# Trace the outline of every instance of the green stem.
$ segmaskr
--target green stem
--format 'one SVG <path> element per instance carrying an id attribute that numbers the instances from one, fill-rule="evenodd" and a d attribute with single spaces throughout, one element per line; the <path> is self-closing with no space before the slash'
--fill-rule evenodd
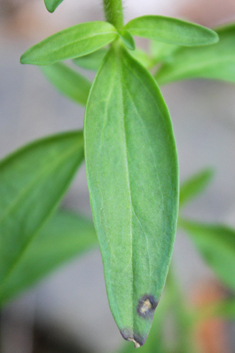
<path id="1" fill-rule="evenodd" d="M 123 19 L 123 13 L 122 0 L 103 0 L 105 16 L 106 17 L 106 21 L 110 23 L 116 27 L 117 29 L 118 30 L 122 30 L 124 24 Z"/>

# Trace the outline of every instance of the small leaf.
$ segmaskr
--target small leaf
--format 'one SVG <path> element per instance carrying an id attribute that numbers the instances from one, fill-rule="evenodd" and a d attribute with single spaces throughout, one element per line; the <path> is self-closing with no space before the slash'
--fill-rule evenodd
<path id="1" fill-rule="evenodd" d="M 97 50 L 111 42 L 118 36 L 116 29 L 110 23 L 99 21 L 94 22 L 89 22 L 80 24 L 70 27 L 51 36 L 30 48 L 23 54 L 20 60 L 22 64 L 45 65 L 50 65 L 63 60 L 71 59 L 91 53 Z"/>
<path id="2" fill-rule="evenodd" d="M 73 60 L 75 64 L 82 68 L 95 71 L 98 70 L 99 66 L 100 66 L 102 61 L 107 53 L 108 49 L 106 48 L 102 48 L 90 54 L 77 58 L 76 58 Z"/>
<path id="3" fill-rule="evenodd" d="M 63 94 L 77 103 L 85 106 L 86 104 L 89 93 L 91 87 L 91 83 L 84 77 L 72 69 L 65 65 L 61 63 L 57 63 L 49 66 L 42 66 L 41 69 L 49 81 Z"/>
<path id="4" fill-rule="evenodd" d="M 44 0 L 45 4 L 46 7 L 49 12 L 53 13 L 60 4 L 61 4 L 63 0 Z"/>
<path id="5" fill-rule="evenodd" d="M 214 173 L 213 169 L 209 168 L 207 168 L 194 175 L 188 179 L 181 185 L 180 190 L 180 207 L 184 206 L 186 204 L 192 200 L 205 190 L 205 189 L 209 184 L 211 181 L 213 177 Z"/>
<path id="6" fill-rule="evenodd" d="M 188 22 L 173 18 L 161 16 L 154 16 L 150 15 L 136 18 L 127 23 L 127 24 L 124 28 L 130 31 L 132 35 L 138 36 L 154 40 L 185 46 L 198 46 L 212 44 L 218 41 L 218 35 L 212 30 L 202 26 Z"/>
<path id="7" fill-rule="evenodd" d="M 132 51 L 135 50 L 135 43 L 134 39 L 130 33 L 130 32 L 124 29 L 120 34 L 119 32 L 119 35 L 125 45 L 128 49 Z"/>
<path id="8" fill-rule="evenodd" d="M 187 220 L 180 220 L 179 226 L 184 229 L 191 238 L 200 253 L 204 259 L 208 264 L 215 272 L 218 276 L 223 282 L 234 290 L 235 290 L 235 278 L 234 274 L 235 262 L 235 230 L 228 228 L 224 226 L 216 225 L 207 225 L 189 221 Z"/>
<path id="9" fill-rule="evenodd" d="M 40 229 L 55 209 L 63 196 L 83 159 L 83 137 L 82 132 L 72 132 L 58 135 L 43 139 L 32 143 L 22 148 L 0 162 L 0 288 L 2 289 L 11 274 L 17 266 L 26 249 L 33 237 Z"/>
<path id="10" fill-rule="evenodd" d="M 40 232 L 36 235 L 22 255 L 16 266 L 1 288 L 1 300 L 0 305 L 4 303 L 27 288 L 32 285 L 69 260 L 89 249 L 97 243 L 97 240 L 92 222 L 72 212 L 60 211 L 47 222 Z"/>
<path id="11" fill-rule="evenodd" d="M 220 39 L 219 42 L 213 45 L 200 48 L 181 48 L 171 57 L 171 61 L 169 63 L 165 63 L 157 73 L 156 78 L 159 84 L 164 84 L 169 82 L 187 79 L 199 78 L 216 79 L 235 83 L 235 44 L 234 40 L 235 34 L 235 24 L 226 26 L 217 30 Z"/>
<path id="12" fill-rule="evenodd" d="M 175 143 L 169 113 L 158 87 L 146 69 L 130 56 L 124 47 L 119 45 L 111 48 L 104 60 L 92 86 L 87 105 L 84 128 L 86 169 L 94 222 L 97 232 L 102 255 L 107 291 L 112 314 L 124 338 L 134 342 L 137 346 L 143 344 L 149 332 L 153 315 L 165 283 L 174 242 L 178 208 L 178 167 Z"/>

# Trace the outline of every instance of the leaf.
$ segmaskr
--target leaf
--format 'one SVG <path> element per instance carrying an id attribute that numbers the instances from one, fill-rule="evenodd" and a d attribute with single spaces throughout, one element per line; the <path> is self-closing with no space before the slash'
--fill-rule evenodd
<path id="1" fill-rule="evenodd" d="M 89 22 L 80 24 L 70 27 L 51 36 L 30 48 L 22 55 L 20 60 L 22 64 L 45 65 L 50 65 L 63 60 L 71 59 L 91 53 L 97 50 L 111 42 L 118 36 L 116 29 L 110 23 L 99 21 Z"/>
<path id="2" fill-rule="evenodd" d="M 136 18 L 127 23 L 127 24 L 124 28 L 128 30 L 133 35 L 150 39 L 185 46 L 197 46 L 206 45 L 214 43 L 218 41 L 218 35 L 212 30 L 202 26 L 170 17 L 158 16 L 154 16 L 150 15 Z"/>
<path id="3" fill-rule="evenodd" d="M 53 212 L 57 206 L 68 187 L 78 167 L 81 163 L 83 159 L 83 139 L 82 132 L 72 132 L 49 137 L 32 143 L 22 148 L 0 162 L 0 288 L 4 288 L 6 282 L 19 263 L 30 242 Z M 2 294 L 0 289 L 0 299 Z"/>
<path id="4" fill-rule="evenodd" d="M 99 67 L 108 50 L 107 48 L 102 48 L 90 54 L 77 58 L 76 58 L 73 60 L 75 64 L 85 69 L 96 71 Z"/>
<path id="5" fill-rule="evenodd" d="M 119 35 L 125 45 L 128 49 L 132 51 L 135 50 L 135 43 L 134 39 L 130 33 L 130 32 L 124 29 L 120 34 L 119 32 Z"/>
<path id="6" fill-rule="evenodd" d="M 155 41 L 152 40 L 150 43 L 150 51 L 152 56 L 155 63 L 155 64 L 161 61 L 170 61 L 172 56 L 181 46 L 176 45 L 163 42 Z"/>
<path id="7" fill-rule="evenodd" d="M 1 304 L 6 301 L 7 301 L 41 279 L 48 274 L 67 261 L 89 249 L 97 243 L 97 241 L 93 225 L 89 220 L 74 213 L 66 211 L 60 211 L 47 222 L 40 232 L 36 235 L 22 255 L 17 265 L 9 276 L 1 289 Z"/>
<path id="8" fill-rule="evenodd" d="M 117 45 L 108 52 L 92 86 L 87 105 L 84 128 L 86 169 L 94 222 L 98 237 L 103 261 L 107 292 L 112 313 L 117 324 L 124 338 L 133 341 L 137 346 L 143 344 L 150 330 L 152 318 L 165 282 L 174 242 L 178 208 L 178 167 L 175 143 L 169 113 L 158 87 L 149 73 L 122 47 Z"/>
<path id="9" fill-rule="evenodd" d="M 89 93 L 91 87 L 91 83 L 84 77 L 72 69 L 65 65 L 61 63 L 57 63 L 50 66 L 42 66 L 41 69 L 44 74 L 51 83 L 63 94 L 77 103 L 85 106 L 86 104 Z"/>
<path id="10" fill-rule="evenodd" d="M 205 190 L 205 189 L 211 181 L 213 177 L 214 173 L 213 169 L 209 168 L 207 168 L 192 176 L 183 183 L 180 188 L 180 207 L 184 206 L 186 204 L 192 200 Z"/>
<path id="11" fill-rule="evenodd" d="M 230 82 L 235 82 L 235 43 L 234 39 L 235 35 L 235 23 L 224 27 L 217 30 L 220 39 L 219 42 L 213 45 L 199 48 L 181 48 L 173 55 L 170 63 L 165 63 L 157 73 L 156 78 L 159 84 L 163 84 L 184 79 L 202 78 L 222 80 Z"/>
<path id="12" fill-rule="evenodd" d="M 146 68 L 148 69 L 152 67 L 153 63 L 152 60 L 147 53 L 139 48 L 137 48 L 133 51 L 129 51 L 131 52 L 129 54 L 140 63 Z"/>
<path id="13" fill-rule="evenodd" d="M 63 0 L 44 0 L 45 4 L 46 7 L 49 12 L 53 13 L 60 4 L 61 4 Z"/>
<path id="14" fill-rule="evenodd" d="M 208 264 L 215 272 L 222 281 L 228 286 L 235 290 L 235 279 L 234 275 L 235 259 L 235 230 L 228 228 L 224 226 L 216 225 L 207 225 L 199 223 L 184 220 L 180 220 L 179 226 L 184 229 L 191 238 L 200 253 L 204 259 Z"/>

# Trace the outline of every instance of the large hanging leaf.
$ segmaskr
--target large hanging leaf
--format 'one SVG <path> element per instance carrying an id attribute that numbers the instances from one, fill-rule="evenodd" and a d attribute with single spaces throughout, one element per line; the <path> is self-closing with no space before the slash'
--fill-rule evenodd
<path id="1" fill-rule="evenodd" d="M 67 66 L 61 63 L 57 63 L 49 66 L 42 66 L 41 69 L 49 81 L 63 94 L 74 101 L 82 105 L 86 105 L 87 100 L 91 86 L 91 84 L 86 78 Z"/>
<path id="2" fill-rule="evenodd" d="M 181 220 L 179 224 L 187 233 L 191 238 L 194 243 L 202 256 L 208 264 L 215 272 L 222 281 L 230 287 L 235 290 L 235 279 L 234 275 L 235 261 L 235 230 L 228 228 L 224 226 L 211 225 L 207 225 L 189 221 Z"/>
<path id="3" fill-rule="evenodd" d="M 99 240 L 103 261 L 107 292 L 112 313 L 124 338 L 133 342 L 138 346 L 143 344 L 150 330 L 152 318 L 165 282 L 174 242 L 178 207 L 178 169 L 176 149 L 169 114 L 159 89 L 150 74 L 120 46 L 110 49 L 94 81 L 87 105 L 84 130 L 85 138 L 85 155 L 87 175 L 94 221 Z"/>
<path id="4" fill-rule="evenodd" d="M 211 46 L 190 48 L 181 48 L 171 56 L 171 61 L 163 65 L 156 75 L 156 78 L 159 84 L 164 84 L 172 81 L 176 81 L 184 79 L 199 78 L 217 79 L 235 83 L 235 24 L 233 24 L 219 29 L 217 32 L 219 36 L 219 42 Z"/>
<path id="5" fill-rule="evenodd" d="M 30 48 L 22 55 L 20 60 L 22 64 L 45 65 L 50 65 L 63 60 L 70 59 L 85 55 L 93 52 L 113 41 L 118 35 L 114 26 L 106 22 L 98 21 L 90 22 L 80 24 L 70 27 L 51 36 Z"/>
<path id="6" fill-rule="evenodd" d="M 22 254 L 17 264 L 6 280 L 1 288 L 1 300 L 0 305 L 7 301 L 20 292 L 24 290 L 45 276 L 60 265 L 95 245 L 97 241 L 94 229 L 93 224 L 85 218 L 70 212 L 61 211 L 51 218 L 36 236 Z"/>
<path id="7" fill-rule="evenodd" d="M 61 4 L 63 0 L 44 0 L 47 10 L 52 13 L 53 12 L 54 12 L 57 7 Z"/>
<path id="8" fill-rule="evenodd" d="M 32 143 L 23 148 L 1 161 L 0 166 L 0 299 L 2 294 L 1 291 L 20 261 L 22 256 L 33 237 L 37 233 L 56 207 L 67 189 L 78 167 L 81 163 L 83 159 L 83 139 L 82 132 L 71 132 L 50 137 Z"/>
<path id="9" fill-rule="evenodd" d="M 211 181 L 214 174 L 214 173 L 213 169 L 209 168 L 207 168 L 195 174 L 184 182 L 182 184 L 180 188 L 180 204 L 181 208 L 183 206 L 192 200 L 201 193 L 202 193 Z"/>
<path id="10" fill-rule="evenodd" d="M 218 41 L 218 35 L 213 31 L 205 27 L 199 25 L 184 21 L 174 18 L 159 16 L 147 15 L 149 16 L 144 16 L 135 18 L 126 24 L 125 28 L 133 35 L 150 39 L 185 46 L 197 46 L 210 44 L 214 43 Z"/>

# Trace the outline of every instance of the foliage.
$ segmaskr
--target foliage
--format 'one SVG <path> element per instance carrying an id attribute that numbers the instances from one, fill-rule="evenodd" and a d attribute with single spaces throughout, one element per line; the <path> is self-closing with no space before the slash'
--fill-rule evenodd
<path id="1" fill-rule="evenodd" d="M 235 66 L 233 41 L 235 25 L 226 26 L 215 31 L 189 22 L 162 16 L 145 16 L 134 19 L 124 25 L 121 0 L 104 0 L 104 9 L 107 22 L 98 21 L 79 24 L 57 33 L 28 49 L 21 57 L 21 63 L 39 65 L 46 78 L 63 94 L 77 103 L 86 106 L 84 133 L 85 161 L 94 223 L 103 260 L 106 285 L 110 308 L 123 337 L 128 341 L 133 341 L 136 347 L 143 345 L 149 333 L 155 311 L 166 280 L 173 248 L 178 216 L 178 204 L 184 206 L 206 188 L 213 174 L 210 168 L 196 174 L 181 186 L 180 198 L 177 154 L 170 116 L 158 85 L 176 80 L 200 77 L 234 81 Z M 33 142 L 3 160 L 0 165 L 0 306 L 65 261 L 96 244 L 95 232 L 91 222 L 75 214 L 59 211 L 53 215 L 83 159 L 83 132 L 71 132 Z M 192 308 L 188 310 L 171 270 L 150 336 L 142 350 L 148 352 L 195 352 L 192 340 L 193 322 L 198 319 Z M 235 289 L 232 271 L 235 255 L 235 231 L 220 225 L 207 225 L 179 217 L 178 225 L 186 231 L 202 256 L 227 286 Z M 179 333 L 175 350 L 168 349 L 162 328 L 169 311 L 173 312 Z M 219 304 L 208 311 L 207 315 L 234 316 L 234 302 Z M 151 45 L 150 54 L 135 47 L 134 35 L 149 38 Z M 98 72 L 92 84 L 78 71 L 80 67 Z M 53 13 L 62 0 L 44 0 L 48 10 Z M 131 352 L 133 346 L 127 345 L 122 352 Z M 69 59 L 74 60 L 67 65 L 61 62 Z M 148 71 L 154 72 L 154 78 Z"/>

